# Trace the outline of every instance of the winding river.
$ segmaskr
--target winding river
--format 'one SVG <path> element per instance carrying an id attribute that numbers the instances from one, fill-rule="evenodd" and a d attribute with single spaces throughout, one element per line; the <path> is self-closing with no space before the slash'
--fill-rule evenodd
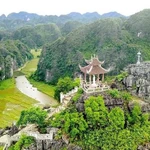
<path id="1" fill-rule="evenodd" d="M 18 76 L 16 79 L 16 87 L 24 94 L 38 101 L 43 105 L 51 105 L 55 103 L 57 104 L 54 99 L 43 93 L 37 90 L 37 88 L 33 87 L 31 83 L 30 85 L 30 83 L 25 76 Z"/>

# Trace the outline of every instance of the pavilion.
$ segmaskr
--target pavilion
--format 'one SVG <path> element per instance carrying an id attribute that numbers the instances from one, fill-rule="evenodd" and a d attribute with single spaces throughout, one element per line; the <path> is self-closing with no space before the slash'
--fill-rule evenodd
<path id="1" fill-rule="evenodd" d="M 86 66 L 82 67 L 79 65 L 79 67 L 81 71 L 84 75 L 83 82 L 86 83 L 89 81 L 89 87 L 98 87 L 99 83 L 102 81 L 104 81 L 104 74 L 110 71 L 105 69 L 101 66 L 104 62 L 105 61 L 100 62 L 102 61 L 99 61 L 98 56 L 93 55 L 95 56 L 90 58 L 92 59 L 90 60 L 86 60 L 84 61 L 88 64 Z M 88 79 L 87 77 L 88 75 Z"/>

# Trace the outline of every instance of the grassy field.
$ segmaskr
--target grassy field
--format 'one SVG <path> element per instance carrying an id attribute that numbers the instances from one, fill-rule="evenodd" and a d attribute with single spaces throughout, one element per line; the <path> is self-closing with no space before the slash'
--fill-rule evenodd
<path id="1" fill-rule="evenodd" d="M 33 59 L 32 60 L 27 62 L 25 65 L 25 67 L 23 67 L 20 71 L 28 77 L 33 73 L 36 71 L 38 62 L 39 61 L 39 57 L 41 53 L 41 49 L 36 50 L 32 49 L 31 52 L 33 55 Z"/>
<path id="2" fill-rule="evenodd" d="M 12 124 L 14 120 L 17 121 L 20 115 L 20 112 L 25 109 L 32 107 L 35 104 L 37 104 L 37 101 L 21 93 L 15 86 L 15 80 L 13 77 L 12 79 L 8 79 L 0 82 L 0 127 L 4 127 Z"/>
<path id="3" fill-rule="evenodd" d="M 0 146 L 0 150 L 3 150 L 4 147 L 2 146 Z"/>
<path id="4" fill-rule="evenodd" d="M 23 69 L 19 70 L 28 77 L 33 73 L 36 71 L 38 62 L 39 60 L 39 58 L 35 58 L 33 59 L 27 63 L 25 67 Z"/>

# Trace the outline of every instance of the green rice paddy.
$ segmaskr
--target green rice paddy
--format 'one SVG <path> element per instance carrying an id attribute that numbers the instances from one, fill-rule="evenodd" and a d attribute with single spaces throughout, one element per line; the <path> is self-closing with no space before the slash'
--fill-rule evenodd
<path id="1" fill-rule="evenodd" d="M 15 86 L 15 80 L 13 77 L 12 79 L 8 79 L 0 82 L 0 126 L 1 128 L 4 127 L 11 125 L 14 121 L 18 120 L 19 116 L 20 116 L 20 112 L 25 109 L 27 109 L 31 107 L 38 102 L 35 100 L 21 93 Z"/>

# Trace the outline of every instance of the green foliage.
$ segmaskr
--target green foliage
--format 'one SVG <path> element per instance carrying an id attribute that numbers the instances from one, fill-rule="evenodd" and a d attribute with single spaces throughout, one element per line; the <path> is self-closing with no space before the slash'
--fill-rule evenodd
<path id="1" fill-rule="evenodd" d="M 121 81 L 126 77 L 128 76 L 128 73 L 126 72 L 120 72 L 122 73 L 116 76 L 116 80 L 120 82 Z"/>
<path id="2" fill-rule="evenodd" d="M 37 107 L 32 107 L 34 108 L 31 108 L 27 110 L 22 111 L 19 119 L 17 123 L 17 125 L 27 125 L 29 123 L 34 123 L 40 126 L 41 127 L 45 125 L 45 119 L 47 116 L 47 112 L 43 110 L 41 110 L 41 109 Z"/>
<path id="3" fill-rule="evenodd" d="M 56 86 L 55 91 L 54 98 L 58 100 L 60 99 L 60 92 L 63 92 L 64 94 L 68 92 L 74 88 L 78 83 L 77 81 L 74 82 L 71 78 L 67 77 L 63 78 L 60 78 Z"/>
<path id="4" fill-rule="evenodd" d="M 132 97 L 130 93 L 128 92 L 123 91 L 122 93 L 121 91 L 121 97 L 126 103 L 130 103 L 128 102 L 132 100 Z"/>
<path id="5" fill-rule="evenodd" d="M 89 125 L 89 127 L 93 128 L 93 129 L 101 127 L 107 126 L 108 115 L 108 111 L 104 104 L 103 98 L 101 97 L 91 97 L 85 101 L 85 112 L 87 120 L 87 122 Z"/>
<path id="6" fill-rule="evenodd" d="M 112 109 L 109 114 L 108 117 L 109 117 L 109 121 L 112 127 L 112 128 L 117 129 L 123 129 L 124 127 L 125 121 L 124 114 L 123 110 L 118 107 L 117 107 L 113 109 Z"/>
<path id="7" fill-rule="evenodd" d="M 0 81 L 0 90 L 4 90 L 10 88 L 14 88 L 15 84 L 15 82 L 14 78 L 10 78 L 12 79 L 8 79 L 6 80 Z"/>
<path id="8" fill-rule="evenodd" d="M 123 110 L 118 107 L 112 108 L 109 112 L 104 104 L 104 101 L 102 97 L 89 97 L 85 102 L 84 106 L 86 111 L 83 113 L 79 113 L 74 109 L 68 109 L 54 116 L 51 120 L 51 125 L 60 128 L 61 131 L 59 133 L 68 135 L 74 143 L 79 144 L 83 149 L 94 150 L 102 149 L 103 150 L 107 150 L 111 149 L 116 150 L 120 149 L 123 150 L 129 149 L 130 150 L 136 150 L 139 145 L 150 141 L 150 123 L 148 114 L 142 114 L 139 106 L 135 105 L 131 113 Z M 125 126 L 126 121 L 127 125 Z M 125 95 L 126 101 L 127 99 Z"/>
<path id="9" fill-rule="evenodd" d="M 138 126 L 136 125 L 140 126 L 149 124 L 148 119 L 149 119 L 149 115 L 147 114 L 142 114 L 140 106 L 137 104 L 136 104 L 133 109 L 131 113 L 129 114 L 128 114 L 127 118 L 128 116 L 129 125 L 132 126 Z"/>
<path id="10" fill-rule="evenodd" d="M 18 140 L 17 143 L 9 148 L 9 150 L 19 150 L 29 147 L 33 142 L 34 144 L 35 140 L 33 137 L 24 135 L 21 135 L 20 140 L 19 138 L 19 142 Z"/>
<path id="11" fill-rule="evenodd" d="M 129 115 L 127 119 L 124 113 L 128 113 L 123 111 L 122 109 L 117 107 L 112 109 L 111 110 L 107 115 L 107 120 L 103 120 L 108 123 L 104 126 L 101 126 L 92 130 L 87 129 L 87 131 L 84 135 L 83 141 L 82 142 L 82 146 L 86 149 L 92 150 L 95 149 L 112 149 L 116 150 L 121 149 L 123 150 L 128 149 L 136 150 L 138 146 L 139 145 L 144 143 L 150 141 L 150 134 L 149 136 L 150 130 L 150 122 L 148 121 L 149 115 L 145 114 L 142 114 L 139 106 L 135 106 L 132 111 L 131 114 L 126 114 Z M 128 123 L 127 127 L 124 126 L 126 121 L 128 122 Z M 91 120 L 93 121 L 94 116 Z M 100 117 L 97 117 L 97 121 L 98 119 Z M 92 104 L 91 107 L 93 108 Z"/>
<path id="12" fill-rule="evenodd" d="M 74 112 L 70 112 L 64 111 L 59 114 L 55 115 L 53 119 L 51 121 L 51 125 L 55 127 L 61 128 L 63 132 L 69 135 L 72 141 L 73 140 L 76 138 L 81 138 L 81 137 L 86 130 L 88 126 L 84 118 L 82 113 L 79 113 L 75 111 Z"/>
<path id="13" fill-rule="evenodd" d="M 23 43 L 27 45 L 28 47 L 33 48 L 40 47 L 44 45 L 45 44 L 50 42 L 51 43 L 58 39 L 61 35 L 61 34 L 60 30 L 56 24 L 55 24 L 49 23 L 51 24 L 40 24 L 33 27 L 29 26 L 23 27 L 19 29 L 17 29 L 14 33 L 13 31 L 13 35 L 12 35 L 15 40 L 19 40 Z"/>
<path id="14" fill-rule="evenodd" d="M 77 94 L 76 92 L 72 99 L 74 102 L 77 102 L 83 93 L 83 91 L 80 87 L 77 92 Z"/>
<path id="15" fill-rule="evenodd" d="M 6 79 L 12 77 L 13 73 L 12 71 L 18 67 L 22 66 L 27 60 L 32 58 L 32 55 L 29 50 L 28 47 L 21 42 L 17 40 L 16 41 L 14 40 L 8 40 L 4 41 L 0 41 L 0 65 L 1 69 L 0 74 L 0 80 L 4 79 L 5 77 Z"/>
<path id="16" fill-rule="evenodd" d="M 114 98 L 120 98 L 121 96 L 120 91 L 119 93 L 118 89 L 113 89 L 108 91 L 110 95 Z"/>

